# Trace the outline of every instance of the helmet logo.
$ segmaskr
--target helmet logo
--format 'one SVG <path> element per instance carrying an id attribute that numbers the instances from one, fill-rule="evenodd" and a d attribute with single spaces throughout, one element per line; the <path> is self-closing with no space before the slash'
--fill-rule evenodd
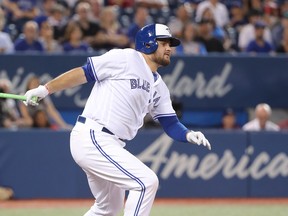
<path id="1" fill-rule="evenodd" d="M 166 29 L 169 34 L 171 35 L 171 32 L 169 28 L 167 27 Z"/>
<path id="2" fill-rule="evenodd" d="M 155 52 L 157 50 L 158 46 L 157 39 L 164 38 L 169 38 L 171 41 L 171 46 L 175 46 L 179 45 L 179 43 L 178 39 L 173 38 L 170 30 L 169 27 L 163 24 L 150 24 L 145 26 L 140 30 L 137 33 L 135 41 L 135 48 L 136 50 L 146 54 L 150 54 Z"/>

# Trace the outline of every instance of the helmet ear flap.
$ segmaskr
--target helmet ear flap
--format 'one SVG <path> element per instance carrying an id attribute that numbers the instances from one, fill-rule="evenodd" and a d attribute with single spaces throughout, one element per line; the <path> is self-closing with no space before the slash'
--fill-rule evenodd
<path id="1" fill-rule="evenodd" d="M 156 40 L 155 25 L 156 24 L 151 24 L 144 27 L 140 30 L 137 32 L 135 40 L 135 49 L 146 54 L 150 54 L 156 51 L 158 47 L 158 44 Z"/>
<path id="2" fill-rule="evenodd" d="M 154 42 L 152 42 L 152 41 L 144 43 L 143 46 L 144 44 L 142 51 L 143 52 L 146 54 L 150 54 L 155 52 L 156 51 L 158 47 L 158 42 L 157 44 L 156 37 Z"/>

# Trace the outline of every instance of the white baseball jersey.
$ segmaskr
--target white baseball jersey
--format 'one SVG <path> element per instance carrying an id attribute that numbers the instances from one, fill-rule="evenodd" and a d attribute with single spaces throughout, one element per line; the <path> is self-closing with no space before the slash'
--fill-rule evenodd
<path id="1" fill-rule="evenodd" d="M 82 115 L 96 121 L 107 128 L 117 136 L 123 139 L 130 140 L 135 137 L 138 130 L 143 124 L 143 117 L 149 112 L 154 119 L 164 116 L 174 116 L 176 115 L 171 103 L 170 94 L 166 85 L 156 71 L 158 80 L 154 81 L 154 77 L 152 72 L 141 53 L 133 49 L 114 49 L 102 55 L 88 58 L 93 71 L 93 75 L 96 81 L 83 111 Z"/>
<path id="2" fill-rule="evenodd" d="M 242 129 L 246 131 L 261 131 L 262 129 L 260 127 L 260 123 L 258 119 L 256 118 L 252 120 L 243 125 Z M 271 121 L 267 121 L 265 125 L 265 129 L 263 130 L 270 131 L 279 131 L 280 129 L 280 127 L 276 124 Z"/>

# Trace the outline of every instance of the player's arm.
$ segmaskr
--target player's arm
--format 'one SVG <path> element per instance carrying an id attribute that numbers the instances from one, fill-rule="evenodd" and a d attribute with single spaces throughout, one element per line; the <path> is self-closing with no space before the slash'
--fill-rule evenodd
<path id="1" fill-rule="evenodd" d="M 171 116 L 159 117 L 158 120 L 166 133 L 172 138 L 179 141 L 184 142 L 189 142 L 194 144 L 201 145 L 201 144 L 205 146 L 210 150 L 211 150 L 211 146 L 209 142 L 202 133 L 198 131 L 196 132 L 190 130 L 185 127 L 179 120 L 176 115 L 175 116 Z"/>
<path id="2" fill-rule="evenodd" d="M 87 82 L 93 82 L 98 80 L 97 77 L 95 70 L 94 71 L 89 60 L 86 64 L 81 67 L 77 67 L 70 70 L 64 73 L 53 79 L 44 85 L 45 86 L 41 85 L 34 89 L 29 90 L 25 93 L 26 99 L 26 101 L 24 101 L 25 105 L 38 105 L 38 101 L 44 98 L 49 94 L 60 91 L 65 89 L 72 88 L 79 85 L 83 84 Z M 34 100 L 36 96 L 37 100 Z"/>
<path id="3" fill-rule="evenodd" d="M 186 135 L 189 131 L 178 119 L 176 115 L 174 116 L 159 117 L 158 120 L 164 130 L 166 134 L 175 140 L 183 142 L 187 142 Z"/>
<path id="4" fill-rule="evenodd" d="M 79 85 L 86 83 L 87 81 L 84 71 L 82 67 L 78 67 L 70 70 L 53 79 L 47 83 L 45 85 L 49 92 L 49 94 L 60 91 L 65 89 L 72 88 Z"/>
<path id="5" fill-rule="evenodd" d="M 95 73 L 92 68 L 91 63 L 89 60 L 86 64 L 81 67 L 78 67 L 70 70 L 52 80 L 48 82 L 45 86 L 49 91 L 49 94 L 69 88 L 70 88 L 83 84 L 87 82 L 93 82 L 97 80 Z"/>
<path id="6" fill-rule="evenodd" d="M 29 104 L 32 105 L 38 105 L 38 101 L 44 98 L 49 94 L 77 86 L 83 84 L 87 82 L 87 76 L 88 76 L 85 71 L 84 67 L 85 66 L 81 67 L 74 68 L 64 73 L 53 79 L 44 85 L 45 86 L 41 85 L 34 89 L 28 90 L 25 94 L 26 98 L 25 105 Z M 35 101 L 35 96 L 39 100 Z"/>

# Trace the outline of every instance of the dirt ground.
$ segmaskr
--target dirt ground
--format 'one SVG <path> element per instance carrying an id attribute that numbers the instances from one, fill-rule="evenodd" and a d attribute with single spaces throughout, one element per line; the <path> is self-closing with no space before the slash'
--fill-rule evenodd
<path id="1" fill-rule="evenodd" d="M 236 204 L 234 205 L 241 204 L 250 204 L 269 205 L 278 204 L 288 205 L 288 198 L 228 198 L 222 199 L 218 198 L 212 199 L 207 198 L 199 199 L 159 199 L 161 198 L 155 200 L 155 205 L 167 205 L 171 204 L 184 205 L 193 205 L 193 204 L 197 205 L 201 204 L 206 205 Z M 91 199 L 30 199 L 21 200 L 13 199 L 12 200 L 0 201 L 0 208 L 29 208 L 33 207 L 33 208 L 37 207 L 41 208 L 60 207 L 88 207 L 92 205 L 94 201 Z"/>

